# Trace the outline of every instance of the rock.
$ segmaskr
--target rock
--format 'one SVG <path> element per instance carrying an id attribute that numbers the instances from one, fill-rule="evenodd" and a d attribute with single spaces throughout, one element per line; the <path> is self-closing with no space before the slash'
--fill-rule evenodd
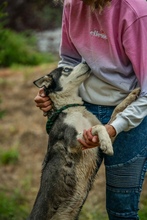
<path id="1" fill-rule="evenodd" d="M 61 29 L 54 29 L 56 30 L 52 30 L 40 32 L 36 33 L 36 35 L 38 43 L 38 50 L 41 52 L 47 52 L 58 53 L 60 44 L 61 34 Z"/>

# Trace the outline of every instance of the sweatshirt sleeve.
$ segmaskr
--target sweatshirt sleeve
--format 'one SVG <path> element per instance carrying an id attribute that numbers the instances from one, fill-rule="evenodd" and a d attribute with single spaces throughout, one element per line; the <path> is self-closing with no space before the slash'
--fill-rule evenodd
<path id="1" fill-rule="evenodd" d="M 131 129 L 139 125 L 147 114 L 147 37 L 146 39 L 147 33 L 147 16 L 144 16 L 135 20 L 128 28 L 125 32 L 123 38 L 123 43 L 125 50 L 125 51 L 131 62 L 133 66 L 134 71 L 138 79 L 141 88 L 141 92 L 140 95 L 137 100 L 127 107 L 123 112 L 118 114 L 114 122 L 110 123 L 116 130 L 117 134 L 121 132 L 122 131 L 126 131 Z"/>
<path id="2" fill-rule="evenodd" d="M 117 134 L 121 132 L 122 131 L 127 131 L 133 128 L 138 126 L 147 115 L 147 96 L 145 97 L 138 97 L 138 99 L 132 103 L 122 112 L 117 114 L 116 118 L 111 124 L 115 129 Z"/>
<path id="3" fill-rule="evenodd" d="M 141 88 L 141 92 L 140 96 L 147 96 L 147 36 L 147 16 L 142 16 L 144 17 L 138 18 L 128 27 L 124 33 L 123 38 L 123 47 L 124 45 L 125 52 L 127 55 L 132 64 L 133 68 Z"/>
<path id="4" fill-rule="evenodd" d="M 82 59 L 80 55 L 73 44 L 70 38 L 70 30 L 69 32 L 70 24 L 70 19 L 74 19 L 75 18 L 70 18 L 69 13 L 70 15 L 70 4 L 66 4 L 66 1 L 65 1 L 63 10 L 62 23 L 62 34 L 61 41 L 60 45 L 59 54 L 61 58 L 61 59 L 58 66 L 62 66 L 66 65 L 75 66 L 80 63 Z"/>

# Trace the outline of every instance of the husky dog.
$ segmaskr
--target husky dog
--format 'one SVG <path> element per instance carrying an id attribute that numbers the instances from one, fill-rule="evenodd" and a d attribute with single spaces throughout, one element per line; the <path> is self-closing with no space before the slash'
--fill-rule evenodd
<path id="1" fill-rule="evenodd" d="M 45 93 L 49 96 L 53 103 L 53 108 L 49 113 L 46 127 L 49 138 L 47 152 L 44 160 L 41 178 L 40 188 L 32 210 L 28 220 L 77 220 L 82 207 L 88 195 L 90 189 L 92 185 L 98 169 L 99 159 L 99 152 L 100 150 L 105 153 L 111 155 L 113 154 L 112 142 L 105 128 L 98 120 L 95 116 L 85 109 L 82 99 L 78 95 L 78 89 L 81 83 L 89 77 L 90 73 L 90 69 L 86 63 L 82 63 L 73 68 L 66 66 L 57 68 L 47 75 L 33 82 L 39 88 L 44 87 Z M 99 136 L 100 147 L 83 150 L 81 144 L 77 141 L 78 137 L 82 138 L 82 133 L 84 129 L 87 129 L 93 126 L 92 133 Z M 136 98 L 139 92 L 139 89 L 132 92 L 130 96 L 116 109 L 116 112 L 121 111 Z M 115 112 L 112 119 L 115 118 Z"/>

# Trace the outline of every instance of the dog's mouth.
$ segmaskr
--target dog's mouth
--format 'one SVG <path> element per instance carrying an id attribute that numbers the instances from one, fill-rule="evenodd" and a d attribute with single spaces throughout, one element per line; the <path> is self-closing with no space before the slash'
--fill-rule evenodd
<path id="1" fill-rule="evenodd" d="M 90 70 L 92 69 L 88 68 L 90 69 L 78 76 L 76 77 L 78 78 L 82 77 L 84 75 L 90 76 Z"/>

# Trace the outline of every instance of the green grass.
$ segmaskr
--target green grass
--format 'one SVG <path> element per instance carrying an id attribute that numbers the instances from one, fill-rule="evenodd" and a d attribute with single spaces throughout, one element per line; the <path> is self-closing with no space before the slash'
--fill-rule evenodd
<path id="1" fill-rule="evenodd" d="M 139 216 L 141 220 L 147 220 L 147 198 L 144 196 L 142 199 L 141 204 L 141 208 L 139 212 Z"/>
<path id="2" fill-rule="evenodd" d="M 18 162 L 19 158 L 19 153 L 17 149 L 12 149 L 14 148 L 7 150 L 1 150 L 0 153 L 0 164 L 3 165 L 12 164 L 16 164 Z"/>
<path id="3" fill-rule="evenodd" d="M 8 192 L 0 192 L 0 219 L 3 220 L 24 220 L 28 216 L 28 212 L 29 208 L 26 200 L 24 196 L 22 196 L 18 189 L 15 193 L 14 191 L 10 196 Z M 83 208 L 79 220 L 108 220 L 107 214 L 99 210 L 100 211 L 95 211 L 87 212 L 89 211 Z M 144 207 L 139 211 L 139 215 L 141 220 L 146 220 L 147 218 L 147 201 L 145 200 L 143 204 Z"/>
<path id="4" fill-rule="evenodd" d="M 5 192 L 0 192 L 0 219 L 3 220 L 22 220 L 26 219 L 26 218 L 28 214 L 27 202 L 24 197 L 25 196 L 22 196 L 20 192 L 16 190 L 15 192 L 9 192 L 3 191 Z"/>
<path id="5" fill-rule="evenodd" d="M 83 207 L 82 211 L 81 212 L 79 220 L 108 220 L 108 217 L 106 211 L 100 209 L 98 210 L 97 211 L 95 207 L 91 207 L 91 204 L 86 204 L 86 207 Z M 140 220 L 147 220 L 147 199 L 146 195 L 142 195 L 141 199 L 140 206 L 139 214 Z M 92 208 L 89 208 L 90 207 Z"/>
<path id="6" fill-rule="evenodd" d="M 107 213 L 105 213 L 102 211 L 101 210 L 97 211 L 96 210 L 94 211 L 91 210 L 90 213 L 88 210 L 84 209 L 83 209 L 80 215 L 80 216 L 79 220 L 108 220 L 108 218 Z M 139 212 L 139 214 L 140 220 L 147 220 L 147 198 L 146 198 L 143 203 L 143 206 Z"/>
<path id="7" fill-rule="evenodd" d="M 0 110 L 0 119 L 1 119 L 5 116 L 6 112 L 5 110 Z"/>
<path id="8" fill-rule="evenodd" d="M 89 212 L 84 209 L 83 209 L 80 215 L 80 216 L 79 220 L 108 220 L 107 214 L 102 212 L 103 211 L 98 210 L 100 211 L 92 211 L 91 209 L 91 212 Z"/>
<path id="9" fill-rule="evenodd" d="M 0 119 L 2 119 L 5 115 L 6 111 L 2 109 L 2 100 L 0 96 Z M 1 84 L 1 77 L 0 79 L 0 86 Z"/>

